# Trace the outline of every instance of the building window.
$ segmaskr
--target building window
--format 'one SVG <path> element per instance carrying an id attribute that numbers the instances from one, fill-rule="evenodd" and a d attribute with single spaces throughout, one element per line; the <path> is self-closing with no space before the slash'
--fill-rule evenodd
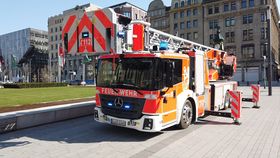
<path id="1" fill-rule="evenodd" d="M 51 36 L 51 41 L 53 41 L 53 36 Z"/>
<path id="2" fill-rule="evenodd" d="M 198 0 L 194 0 L 193 2 L 194 4 L 198 4 Z"/>
<path id="3" fill-rule="evenodd" d="M 243 41 L 246 41 L 253 40 L 253 29 L 249 29 L 247 30 L 243 30 Z"/>
<path id="4" fill-rule="evenodd" d="M 187 3 L 189 5 L 191 5 L 191 0 L 188 0 Z"/>
<path id="5" fill-rule="evenodd" d="M 54 47 L 52 46 L 54 45 L 51 45 L 51 49 L 52 51 Z"/>
<path id="6" fill-rule="evenodd" d="M 261 39 L 267 39 L 268 31 L 268 29 L 266 28 L 261 28 Z"/>
<path id="7" fill-rule="evenodd" d="M 254 7 L 254 0 L 249 0 L 249 7 Z"/>
<path id="8" fill-rule="evenodd" d="M 184 1 L 181 1 L 181 7 L 184 7 L 185 3 Z"/>
<path id="9" fill-rule="evenodd" d="M 217 12 L 218 14 L 219 12 L 219 6 L 215 6 L 215 11 L 214 9 L 216 15 Z"/>
<path id="10" fill-rule="evenodd" d="M 60 26 L 60 31 L 62 31 L 62 26 Z"/>
<path id="11" fill-rule="evenodd" d="M 163 20 L 162 22 L 162 26 L 165 27 L 167 24 L 166 20 Z"/>
<path id="12" fill-rule="evenodd" d="M 267 20 L 266 16 L 266 12 L 262 12 L 261 15 L 261 22 L 266 22 L 266 18 Z"/>
<path id="13" fill-rule="evenodd" d="M 218 20 L 209 20 L 209 29 L 213 29 L 217 28 L 218 24 Z"/>
<path id="14" fill-rule="evenodd" d="M 247 15 L 244 15 L 243 18 L 243 24 L 248 24 L 253 23 L 253 15 L 251 14 Z"/>
<path id="15" fill-rule="evenodd" d="M 241 8 L 246 8 L 247 6 L 247 0 L 242 0 L 241 3 Z"/>
<path id="16" fill-rule="evenodd" d="M 191 16 L 191 10 L 189 8 L 187 11 L 187 16 Z"/>
<path id="17" fill-rule="evenodd" d="M 228 17 L 230 18 L 226 18 L 225 21 L 225 26 L 228 27 L 236 25 L 235 24 L 235 18 L 233 17 Z"/>
<path id="18" fill-rule="evenodd" d="M 241 47 L 242 57 L 247 59 L 250 58 L 254 58 L 254 45 L 252 44 L 250 45 L 242 45 Z"/>
<path id="19" fill-rule="evenodd" d="M 184 38 L 184 34 L 180 34 L 180 38 Z"/>
<path id="20" fill-rule="evenodd" d="M 232 53 L 236 54 L 236 46 L 226 46 L 225 49 L 226 52 Z"/>
<path id="21" fill-rule="evenodd" d="M 194 17 L 196 15 L 198 15 L 198 9 L 196 8 L 194 10 L 193 8 L 193 13 Z"/>
<path id="22" fill-rule="evenodd" d="M 187 21 L 186 24 L 187 28 L 191 28 L 191 21 Z"/>
<path id="23" fill-rule="evenodd" d="M 231 10 L 233 11 L 237 9 L 236 4 L 236 2 L 231 2 Z"/>
<path id="24" fill-rule="evenodd" d="M 178 17 L 178 13 L 174 13 L 174 19 L 177 19 Z"/>
<path id="25" fill-rule="evenodd" d="M 178 8 L 178 3 L 176 1 L 175 6 L 175 8 Z"/>
<path id="26" fill-rule="evenodd" d="M 187 33 L 187 35 L 186 39 L 189 40 L 191 39 L 191 33 Z"/>
<path id="27" fill-rule="evenodd" d="M 53 28 L 51 28 L 51 33 L 53 33 Z"/>
<path id="28" fill-rule="evenodd" d="M 261 5 L 267 5 L 267 0 L 261 0 Z"/>
<path id="29" fill-rule="evenodd" d="M 58 39 L 58 36 L 56 34 L 55 36 L 55 41 L 59 40 Z"/>
<path id="30" fill-rule="evenodd" d="M 58 30 L 56 26 L 55 28 L 55 32 L 59 31 Z"/>
<path id="31" fill-rule="evenodd" d="M 182 22 L 180 24 L 180 29 L 185 29 L 185 26 L 184 28 L 185 24 L 186 23 Z"/>
<path id="32" fill-rule="evenodd" d="M 58 47 L 58 44 L 55 44 L 55 48 L 57 51 Z"/>
<path id="33" fill-rule="evenodd" d="M 262 56 L 266 56 L 266 45 L 265 44 L 261 44 L 260 47 L 261 54 Z"/>
<path id="34" fill-rule="evenodd" d="M 193 20 L 193 27 L 196 28 L 198 27 L 198 20 Z"/>
<path id="35" fill-rule="evenodd" d="M 230 4 L 226 3 L 224 5 L 224 12 L 230 11 L 229 10 L 229 5 Z"/>
<path id="36" fill-rule="evenodd" d="M 235 42 L 235 32 L 226 32 L 225 35 L 225 40 L 227 43 L 231 43 Z"/>
<path id="37" fill-rule="evenodd" d="M 178 30 L 178 24 L 176 22 L 174 25 L 174 30 Z"/>
<path id="38" fill-rule="evenodd" d="M 131 12 L 126 11 L 122 14 L 125 16 L 131 18 Z"/>
<path id="39" fill-rule="evenodd" d="M 183 11 L 181 12 L 180 13 L 180 18 L 184 18 L 184 11 Z"/>
<path id="40" fill-rule="evenodd" d="M 213 14 L 213 8 L 211 7 L 208 8 L 208 13 L 209 15 Z"/>
<path id="41" fill-rule="evenodd" d="M 154 27 L 156 27 L 157 29 L 158 25 L 158 21 L 155 21 L 154 23 Z"/>
<path id="42" fill-rule="evenodd" d="M 198 32 L 194 32 L 193 35 L 193 37 L 195 40 L 198 39 Z"/>
<path id="43" fill-rule="evenodd" d="M 210 34 L 209 37 L 209 43 L 210 45 L 214 44 L 214 34 Z"/>

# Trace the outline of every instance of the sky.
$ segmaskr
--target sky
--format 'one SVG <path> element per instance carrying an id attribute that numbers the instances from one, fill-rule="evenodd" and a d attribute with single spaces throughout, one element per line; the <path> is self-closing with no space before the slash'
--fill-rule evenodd
<path id="1" fill-rule="evenodd" d="M 27 28 L 32 28 L 39 29 L 47 31 L 47 23 L 48 17 L 56 15 L 61 13 L 65 10 L 75 7 L 76 5 L 80 5 L 88 3 L 92 3 L 96 5 L 101 7 L 105 7 L 124 2 L 125 1 L 129 2 L 146 10 L 148 9 L 148 5 L 153 0 L 78 0 L 80 1 L 72 0 L 16 0 L 18 1 L 10 0 L 3 0 L 1 3 L 0 17 L 1 21 L 0 26 L 0 35 L 19 30 Z M 163 0 L 166 6 L 170 6 L 172 0 Z M 279 7 L 280 5 L 280 0 L 276 0 Z"/>
<path id="2" fill-rule="evenodd" d="M 81 5 L 89 3 L 92 3 L 98 6 L 102 7 L 106 7 L 127 1 L 146 10 L 148 9 L 148 5 L 153 0 L 78 0 L 80 1 L 74 0 L 15 0 L 1 0 L 0 20 L 1 18 L 0 27 L 0 35 L 19 30 L 27 28 L 32 28 L 39 29 L 47 31 L 47 23 L 48 17 L 60 14 L 65 10 L 73 8 L 77 5 Z M 166 5 L 170 6 L 172 0 L 162 0 Z"/>

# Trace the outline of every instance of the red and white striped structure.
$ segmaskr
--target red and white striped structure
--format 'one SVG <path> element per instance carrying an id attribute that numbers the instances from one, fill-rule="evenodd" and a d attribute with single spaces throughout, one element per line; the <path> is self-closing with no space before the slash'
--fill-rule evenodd
<path id="1" fill-rule="evenodd" d="M 260 99 L 260 85 L 251 85 L 251 88 L 253 92 L 252 102 L 254 103 L 258 103 Z"/>
<path id="2" fill-rule="evenodd" d="M 229 91 L 229 93 L 231 100 L 231 114 L 234 119 L 239 119 L 241 115 L 241 105 L 242 101 L 241 92 L 239 91 Z"/>
<path id="3" fill-rule="evenodd" d="M 102 53 L 115 53 L 117 48 L 118 42 L 115 37 L 116 28 L 118 28 L 117 23 L 116 14 L 110 7 L 105 9 L 88 12 L 77 12 L 71 15 L 66 16 L 64 22 L 62 33 L 63 38 L 67 32 L 68 38 L 68 53 L 72 54 L 79 53 L 97 53 L 95 52 Z"/>

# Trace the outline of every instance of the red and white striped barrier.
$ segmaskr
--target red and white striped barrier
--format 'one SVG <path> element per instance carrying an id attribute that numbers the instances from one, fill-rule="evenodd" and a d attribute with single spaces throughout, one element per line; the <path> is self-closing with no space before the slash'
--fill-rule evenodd
<path id="1" fill-rule="evenodd" d="M 231 91 L 227 92 L 229 93 L 231 100 L 231 115 L 233 118 L 235 122 L 236 123 L 240 124 L 239 120 L 241 116 L 241 107 L 242 99 L 241 92 L 239 91 Z"/>
<path id="2" fill-rule="evenodd" d="M 254 106 L 251 108 L 260 108 L 260 106 L 258 106 L 258 103 L 260 99 L 260 85 L 251 85 L 252 93 L 252 98 L 242 98 L 242 101 L 246 102 L 250 102 L 254 103 Z"/>
<path id="3" fill-rule="evenodd" d="M 255 103 L 254 107 L 258 107 L 258 103 L 260 99 L 260 85 L 251 85 L 251 88 L 253 92 L 252 102 Z"/>

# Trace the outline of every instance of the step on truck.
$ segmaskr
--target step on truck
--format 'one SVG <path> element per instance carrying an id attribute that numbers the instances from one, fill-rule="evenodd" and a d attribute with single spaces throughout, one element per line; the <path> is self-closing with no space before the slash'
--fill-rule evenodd
<path id="1" fill-rule="evenodd" d="M 215 113 L 230 106 L 230 98 L 227 92 L 236 90 L 238 83 L 229 80 L 231 76 L 225 76 L 223 68 L 223 58 L 227 56 L 227 52 L 206 46 L 159 31 L 150 27 L 150 23 L 143 20 L 132 21 L 128 18 L 122 15 L 115 13 L 114 10 L 106 8 L 89 12 L 78 12 L 65 18 L 64 23 L 63 32 L 64 50 L 71 54 L 80 53 L 84 53 L 98 56 L 97 72 L 96 79 L 96 106 L 94 110 L 94 119 L 99 122 L 138 130 L 148 132 L 157 132 L 172 126 L 177 126 L 180 128 L 186 128 L 192 123 L 196 122 L 198 118 L 210 113 Z"/>

